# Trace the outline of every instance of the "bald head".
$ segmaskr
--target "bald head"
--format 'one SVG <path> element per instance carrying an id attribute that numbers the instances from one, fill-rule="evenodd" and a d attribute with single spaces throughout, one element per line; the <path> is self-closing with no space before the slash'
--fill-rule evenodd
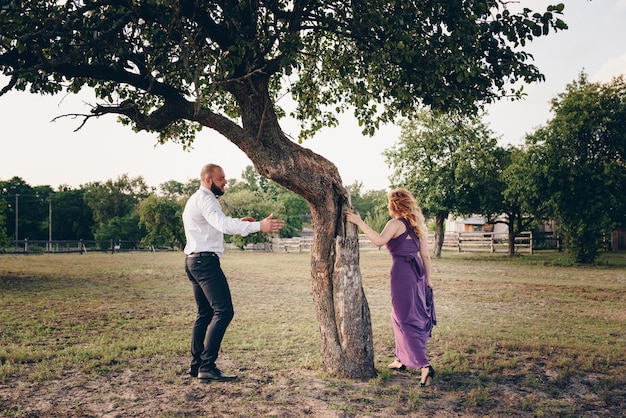
<path id="1" fill-rule="evenodd" d="M 224 193 L 224 189 L 227 183 L 223 169 L 218 165 L 210 163 L 202 167 L 200 177 L 201 175 L 201 184 L 205 187 L 211 190 L 216 196 L 220 196 Z"/>

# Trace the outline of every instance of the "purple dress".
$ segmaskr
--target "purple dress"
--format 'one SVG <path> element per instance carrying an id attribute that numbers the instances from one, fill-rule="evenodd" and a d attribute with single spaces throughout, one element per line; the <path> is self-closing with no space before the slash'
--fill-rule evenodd
<path id="1" fill-rule="evenodd" d="M 386 245 L 389 252 L 392 256 L 392 264 L 390 276 L 390 282 L 392 305 L 392 319 L 396 350 L 395 356 L 405 366 L 417 370 L 430 364 L 426 355 L 426 344 L 436 320 L 432 289 L 426 286 L 424 265 L 419 255 L 420 243 L 418 238 L 406 219 L 400 218 L 406 227 L 406 231 L 399 236 L 390 240 Z"/>

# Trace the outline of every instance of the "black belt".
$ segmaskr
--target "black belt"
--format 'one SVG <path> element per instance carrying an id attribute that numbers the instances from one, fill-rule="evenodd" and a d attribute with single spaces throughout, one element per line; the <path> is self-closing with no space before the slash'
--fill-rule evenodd
<path id="1" fill-rule="evenodd" d="M 216 253 L 212 252 L 199 252 L 195 253 L 192 253 L 186 256 L 189 258 L 202 257 L 218 257 L 218 255 Z"/>

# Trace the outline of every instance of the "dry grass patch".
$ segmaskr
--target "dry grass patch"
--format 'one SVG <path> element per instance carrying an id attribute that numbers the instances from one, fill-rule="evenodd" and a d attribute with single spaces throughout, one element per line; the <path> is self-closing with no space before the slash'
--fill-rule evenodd
<path id="1" fill-rule="evenodd" d="M 220 365 L 241 375 L 237 382 L 203 385 L 186 376 L 190 331 L 196 309 L 183 268 L 183 255 L 170 253 L 0 256 L 0 416 L 15 417 L 149 416 L 154 417 L 276 416 L 284 417 L 493 416 L 539 417 L 544 416 L 621 416 L 626 408 L 626 332 L 625 328 L 626 268 L 620 254 L 591 267 L 568 266 L 557 253 L 508 258 L 499 255 L 447 254 L 433 262 L 438 322 L 428 347 L 437 373 L 434 386 L 422 391 L 416 386 L 420 376 L 414 372 L 391 372 L 385 368 L 393 354 L 388 275 L 391 260 L 385 250 L 362 252 L 361 267 L 372 318 L 378 377 L 366 382 L 336 379 L 321 371 L 319 336 L 312 299 L 309 255 L 228 251 L 223 261 L 234 298 L 235 316 L 224 341 Z"/>

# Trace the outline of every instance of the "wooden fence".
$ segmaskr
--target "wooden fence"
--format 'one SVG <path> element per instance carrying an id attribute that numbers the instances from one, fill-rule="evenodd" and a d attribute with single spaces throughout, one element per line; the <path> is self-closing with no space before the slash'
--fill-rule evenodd
<path id="1" fill-rule="evenodd" d="M 25 254 L 48 253 L 82 253 L 96 251 L 113 253 L 123 251 L 155 251 L 174 250 L 170 249 L 141 248 L 135 241 L 103 241 L 69 240 L 61 241 L 31 240 L 12 241 L 12 252 Z M 442 250 L 460 252 L 508 252 L 508 238 L 507 234 L 495 233 L 463 232 L 459 233 L 445 233 Z M 295 237 L 293 238 L 276 238 L 267 243 L 253 244 L 248 244 L 244 250 L 279 252 L 311 252 L 313 237 Z M 524 232 L 515 238 L 515 252 L 533 252 L 533 237 L 532 232 Z M 359 234 L 359 245 L 361 250 L 379 250 L 380 248 L 372 244 L 364 234 Z M 430 233 L 428 238 L 430 251 L 434 248 L 434 234 Z M 227 243 L 226 248 L 232 249 L 237 248 Z"/>
<path id="2" fill-rule="evenodd" d="M 125 251 L 158 251 L 154 247 L 146 248 L 139 246 L 138 242 L 134 241 L 96 240 L 33 240 L 25 239 L 23 240 L 15 240 L 11 242 L 11 252 L 17 254 L 65 253 L 70 253 L 103 252 L 109 252 L 113 253 Z"/>
<path id="3" fill-rule="evenodd" d="M 478 252 L 507 253 L 509 249 L 508 234 L 502 233 L 470 232 L 462 232 L 458 233 L 445 233 L 442 250 L 461 252 Z M 514 238 L 515 252 L 524 252 L 533 253 L 533 236 L 531 231 L 524 231 Z M 429 248 L 434 248 L 434 233 L 429 234 Z"/>
<path id="4" fill-rule="evenodd" d="M 306 252 L 311 251 L 313 241 L 313 237 L 294 237 L 292 238 L 276 238 L 272 240 L 270 251 L 277 252 Z M 380 248 L 373 245 L 363 233 L 359 237 L 359 246 L 361 250 L 377 250 Z M 257 244 L 255 245 L 250 245 L 245 249 L 261 249 L 262 244 Z"/>
<path id="5" fill-rule="evenodd" d="M 508 252 L 508 235 L 500 233 L 486 233 L 463 232 L 459 233 L 448 233 L 444 235 L 444 242 L 441 250 L 460 252 L 487 252 L 496 253 L 501 252 L 505 253 Z M 312 238 L 308 237 L 297 237 L 293 238 L 273 239 L 271 251 L 278 252 L 296 252 L 311 251 Z M 533 239 L 532 232 L 528 231 L 519 234 L 515 239 L 515 252 L 533 252 Z M 380 248 L 372 244 L 364 234 L 359 234 L 359 245 L 361 250 L 376 250 Z M 428 239 L 430 249 L 434 249 L 434 233 L 430 233 Z M 247 249 L 264 249 L 251 246 Z"/>

